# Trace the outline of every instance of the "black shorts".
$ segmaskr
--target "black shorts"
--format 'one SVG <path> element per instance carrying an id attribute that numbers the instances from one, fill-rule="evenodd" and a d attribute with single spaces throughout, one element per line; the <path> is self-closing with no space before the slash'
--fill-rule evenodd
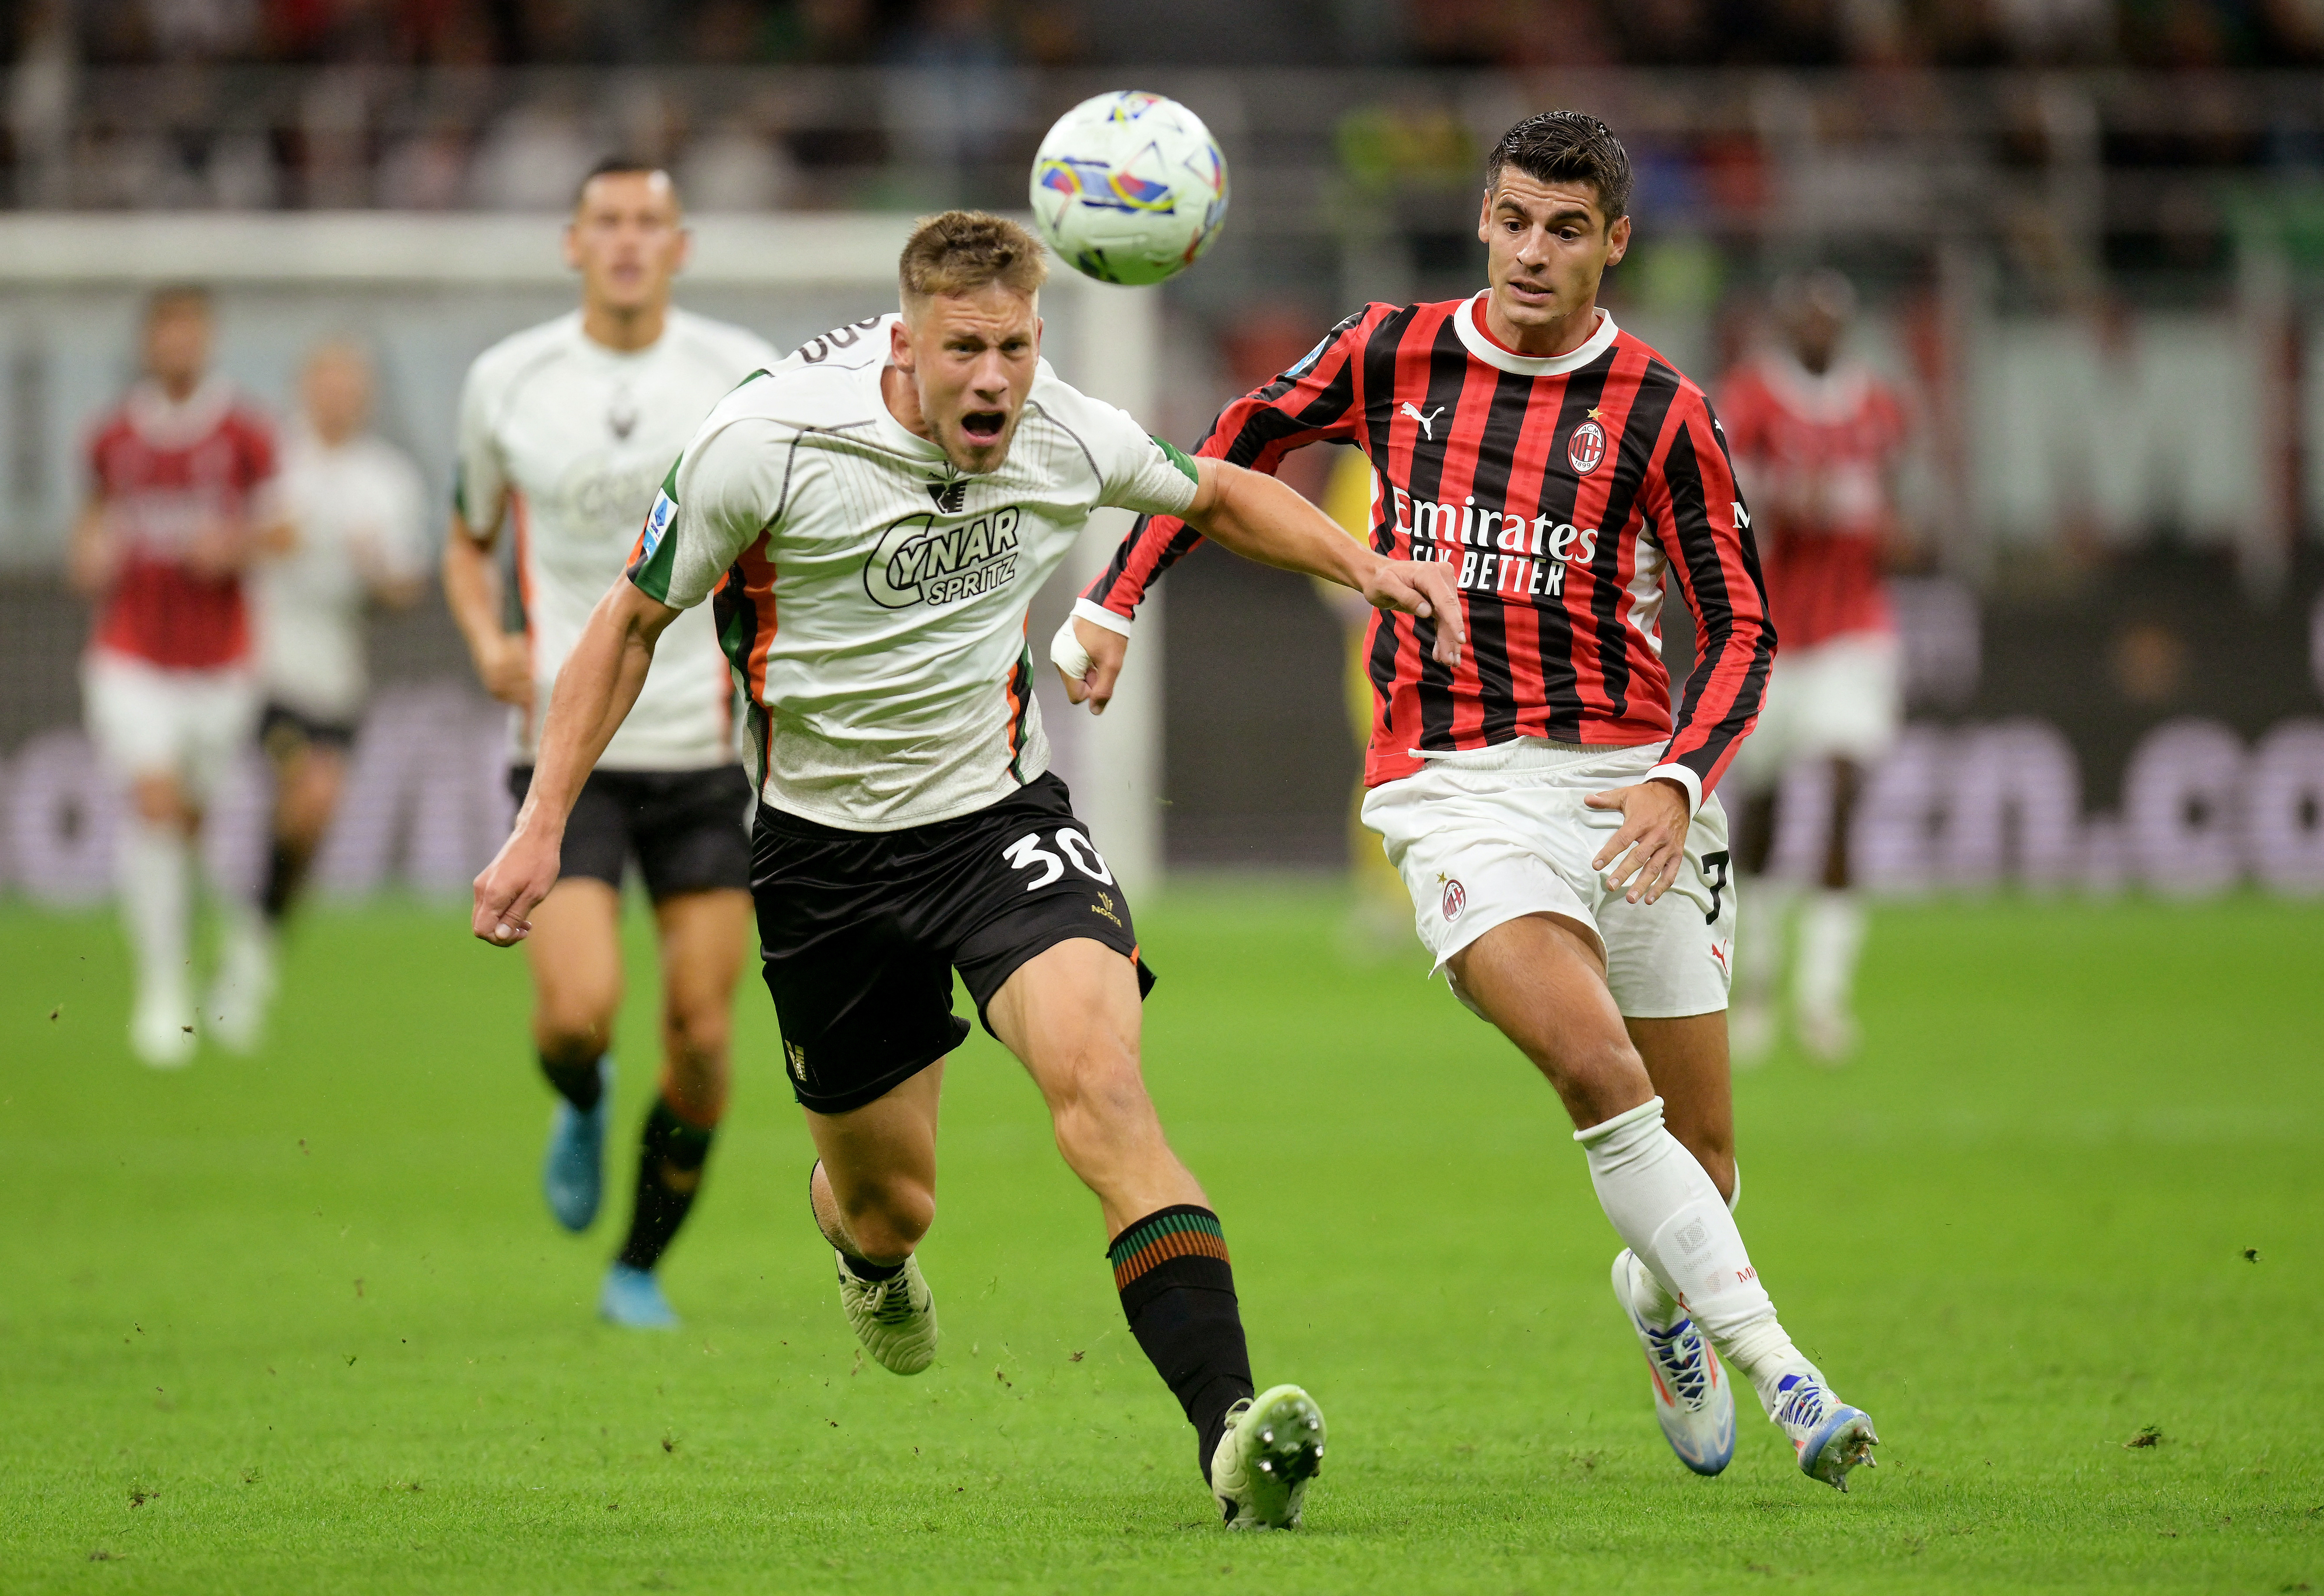
<path id="1" fill-rule="evenodd" d="M 628 861 L 634 856 L 650 897 L 656 902 L 681 893 L 711 890 L 749 890 L 752 882 L 748 817 L 753 796 L 748 777 L 739 764 L 682 771 L 594 770 L 576 800 L 561 843 L 560 876 L 595 879 L 620 890 Z M 509 789 L 521 805 L 529 789 L 532 767 L 518 765 L 508 772 Z"/>
<path id="2" fill-rule="evenodd" d="M 957 968 L 981 1015 L 1009 977 L 1035 956 L 1068 939 L 1092 937 L 1137 962 L 1138 942 L 1125 898 L 1073 811 L 1065 782 L 1047 773 L 1007 799 L 958 818 L 892 832 L 846 832 L 762 806 L 753 835 L 752 881 L 767 983 L 778 1010 L 788 1068 L 798 1102 L 818 1113 L 840 1113 L 872 1102 L 958 1047 L 971 1029 L 952 1009 L 952 971 Z M 1142 996 L 1155 980 L 1141 960 L 1136 964 Z"/>
<path id="3" fill-rule="evenodd" d="M 358 731 L 355 723 L 320 719 L 272 699 L 264 706 L 259 730 L 259 743 L 269 757 L 280 762 L 308 748 L 321 748 L 344 752 L 351 747 Z"/>

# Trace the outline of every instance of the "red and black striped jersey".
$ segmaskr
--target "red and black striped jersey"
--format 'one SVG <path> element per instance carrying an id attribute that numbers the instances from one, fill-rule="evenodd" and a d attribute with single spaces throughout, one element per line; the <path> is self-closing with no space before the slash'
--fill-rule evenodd
<path id="1" fill-rule="evenodd" d="M 1376 613 L 1367 645 L 1376 706 L 1364 780 L 1371 786 L 1418 772 L 1421 753 L 1479 748 L 1525 735 L 1609 747 L 1669 742 L 1660 773 L 1680 780 L 1696 805 L 1716 782 L 1757 715 L 1775 641 L 1748 521 L 1719 425 L 1702 389 L 1606 315 L 1588 343 L 1561 357 L 1522 356 L 1490 338 L 1476 299 L 1398 307 L 1375 303 L 1342 322 L 1294 367 L 1223 409 L 1197 452 L 1271 474 L 1289 450 L 1322 439 L 1360 447 L 1373 466 L 1372 548 L 1384 556 L 1452 566 L 1463 597 L 1470 648 L 1452 670 L 1432 659 L 1433 622 Z M 1201 540 L 1179 518 L 1142 518 L 1083 599 L 1127 620 L 1152 580 Z M 1658 622 L 1666 583 L 1674 586 L 1696 618 L 1697 659 L 1674 718 Z"/>

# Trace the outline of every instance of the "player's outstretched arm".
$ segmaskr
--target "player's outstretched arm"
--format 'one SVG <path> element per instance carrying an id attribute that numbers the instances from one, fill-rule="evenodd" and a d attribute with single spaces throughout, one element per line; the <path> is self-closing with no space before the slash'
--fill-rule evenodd
<path id="1" fill-rule="evenodd" d="M 530 912 L 558 880 L 562 831 L 581 786 L 633 705 L 644 683 L 659 636 L 681 612 L 647 596 L 627 579 L 616 581 L 594 611 L 576 647 L 558 670 L 530 787 L 507 841 L 475 884 L 474 936 L 497 946 L 512 946 L 529 933 Z"/>
<path id="2" fill-rule="evenodd" d="M 1228 403 L 1194 451 L 1196 460 L 1234 458 L 1250 469 L 1271 475 L 1292 450 L 1325 438 L 1352 441 L 1364 419 L 1356 375 L 1366 340 L 1392 307 L 1372 304 L 1342 320 L 1307 355 L 1277 378 Z M 1051 659 L 1062 675 L 1070 701 L 1102 714 L 1123 665 L 1132 619 L 1145 593 L 1167 569 L 1200 544 L 1204 530 L 1181 514 L 1144 513 L 1121 541 L 1107 568 L 1083 591 L 1074 612 L 1051 641 Z"/>
<path id="3" fill-rule="evenodd" d="M 1317 507 L 1274 477 L 1214 459 L 1198 459 L 1198 489 L 1184 519 L 1213 540 L 1246 558 L 1325 579 L 1359 592 L 1372 606 L 1438 621 L 1433 648 L 1435 660 L 1448 669 L 1458 664 L 1465 634 L 1463 613 L 1450 570 L 1436 562 L 1390 561 L 1353 540 Z"/>
<path id="4" fill-rule="evenodd" d="M 1436 659 L 1449 668 L 1458 662 L 1462 636 L 1462 613 L 1450 573 L 1440 565 L 1388 561 L 1354 540 L 1314 505 L 1269 475 L 1208 457 L 1197 457 L 1198 493 L 1180 523 L 1255 561 L 1318 577 L 1359 592 L 1372 605 L 1432 618 L 1447 614 L 1451 624 L 1439 628 L 1433 646 Z M 1086 603 L 1062 625 L 1051 642 L 1051 655 L 1072 704 L 1089 702 L 1093 714 L 1103 714 L 1124 664 L 1129 641 L 1126 629 L 1090 620 Z"/>

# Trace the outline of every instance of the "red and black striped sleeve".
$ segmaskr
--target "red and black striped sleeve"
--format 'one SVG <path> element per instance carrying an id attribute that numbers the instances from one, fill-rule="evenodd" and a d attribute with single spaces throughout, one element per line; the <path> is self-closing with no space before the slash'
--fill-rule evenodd
<path id="1" fill-rule="evenodd" d="M 1286 454 L 1311 442 L 1357 437 L 1364 412 L 1362 353 L 1372 333 L 1395 308 L 1374 302 L 1339 323 L 1312 351 L 1269 383 L 1230 402 L 1217 417 L 1194 454 L 1273 475 Z M 1123 539 L 1107 567 L 1081 595 L 1082 599 L 1129 622 L 1151 583 L 1201 543 L 1201 535 L 1177 516 L 1143 515 Z"/>
<path id="2" fill-rule="evenodd" d="M 1691 786 L 1693 807 L 1711 792 L 1754 724 L 1762 704 L 1776 643 L 1755 543 L 1723 435 L 1707 400 L 1689 383 L 1673 405 L 1665 428 L 1658 468 L 1650 472 L 1644 507 L 1665 536 L 1670 575 L 1696 621 L 1695 661 L 1677 708 L 1668 748 L 1655 771 Z"/>

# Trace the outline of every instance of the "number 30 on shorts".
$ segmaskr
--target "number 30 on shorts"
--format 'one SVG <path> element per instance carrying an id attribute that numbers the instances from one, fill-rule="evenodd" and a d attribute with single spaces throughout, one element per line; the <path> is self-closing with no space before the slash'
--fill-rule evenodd
<path id="1" fill-rule="evenodd" d="M 1083 874 L 1106 886 L 1116 884 L 1105 862 L 1086 835 L 1070 828 L 1061 828 L 1053 835 L 1057 853 L 1043 847 L 1039 835 L 1030 832 L 1004 849 L 1004 857 L 1012 869 L 1039 871 L 1027 884 L 1028 892 L 1050 885 L 1063 877 L 1067 861 Z"/>

